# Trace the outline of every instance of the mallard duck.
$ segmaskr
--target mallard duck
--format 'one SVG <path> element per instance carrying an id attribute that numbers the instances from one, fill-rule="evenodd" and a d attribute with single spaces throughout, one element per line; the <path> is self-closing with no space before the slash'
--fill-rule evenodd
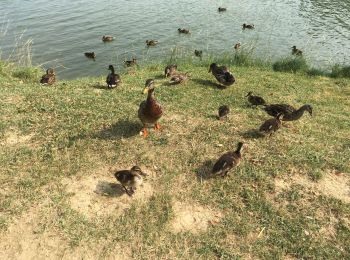
<path id="1" fill-rule="evenodd" d="M 178 28 L 178 31 L 179 33 L 188 34 L 190 33 L 189 29 L 182 28 Z"/>
<path id="2" fill-rule="evenodd" d="M 249 93 L 245 96 L 248 97 L 248 101 L 253 105 L 256 106 L 260 105 L 264 105 L 266 104 L 265 100 L 261 97 L 260 96 L 256 96 L 252 95 L 252 92 L 247 92 Z"/>
<path id="3" fill-rule="evenodd" d="M 194 53 L 196 57 L 200 57 L 201 58 L 203 53 L 202 50 L 195 50 Z"/>
<path id="4" fill-rule="evenodd" d="M 243 29 L 254 29 L 255 28 L 254 24 L 245 24 L 245 23 L 242 25 Z"/>
<path id="5" fill-rule="evenodd" d="M 121 81 L 121 79 L 119 75 L 114 73 L 116 72 L 115 71 L 113 65 L 109 65 L 108 70 L 112 71 L 107 75 L 106 81 L 108 88 L 112 88 L 117 86 Z"/>
<path id="6" fill-rule="evenodd" d="M 158 44 L 158 41 L 156 40 L 151 39 L 153 40 L 146 40 L 146 45 L 149 46 L 154 46 Z"/>
<path id="7" fill-rule="evenodd" d="M 241 43 L 237 42 L 239 43 L 237 43 L 234 45 L 234 49 L 236 49 L 236 50 L 240 48 L 241 47 Z"/>
<path id="8" fill-rule="evenodd" d="M 177 69 L 177 65 L 176 64 L 173 64 L 166 66 L 164 73 L 166 78 L 167 77 L 171 76 L 175 74 Z"/>
<path id="9" fill-rule="evenodd" d="M 274 132 L 278 130 L 281 126 L 281 117 L 283 117 L 283 115 L 284 114 L 280 113 L 274 118 L 272 118 L 267 120 L 260 126 L 259 131 L 263 134 L 270 134 L 270 135 Z"/>
<path id="10" fill-rule="evenodd" d="M 130 170 L 122 170 L 115 172 L 114 176 L 120 183 L 125 190 L 128 195 L 130 196 L 134 193 L 138 186 L 140 186 L 143 182 L 143 177 L 144 177 L 148 176 L 137 166 L 133 166 Z M 130 190 L 127 189 L 130 188 Z"/>
<path id="11" fill-rule="evenodd" d="M 46 70 L 46 74 L 43 75 L 40 81 L 41 84 L 46 85 L 53 85 L 56 81 L 55 73 L 53 68 L 50 68 Z"/>
<path id="12" fill-rule="evenodd" d="M 102 37 L 102 41 L 105 42 L 109 42 L 114 40 L 114 37 L 109 35 L 103 35 Z"/>
<path id="13" fill-rule="evenodd" d="M 229 114 L 230 110 L 228 106 L 227 105 L 223 105 L 219 107 L 218 112 L 218 118 L 219 120 L 226 119 L 228 114 Z"/>
<path id="14" fill-rule="evenodd" d="M 218 8 L 218 12 L 223 12 L 227 10 L 226 8 L 220 7 Z"/>
<path id="15" fill-rule="evenodd" d="M 237 148 L 234 152 L 228 152 L 222 155 L 217 161 L 214 165 L 212 171 L 213 175 L 218 173 L 223 177 L 227 176 L 229 171 L 234 167 L 239 165 L 240 162 L 242 157 L 241 156 L 241 150 L 243 146 L 243 142 L 239 142 Z"/>
<path id="16" fill-rule="evenodd" d="M 302 51 L 296 48 L 296 46 L 292 46 L 292 55 L 302 56 Z"/>
<path id="17" fill-rule="evenodd" d="M 96 55 L 94 52 L 85 52 L 84 54 L 87 58 L 94 59 L 95 61 Z"/>
<path id="18" fill-rule="evenodd" d="M 187 72 L 185 73 L 177 73 L 173 75 L 172 76 L 170 80 L 170 84 L 176 85 L 174 84 L 180 84 L 186 82 L 189 76 L 189 73 Z"/>
<path id="19" fill-rule="evenodd" d="M 219 67 L 216 63 L 212 63 L 210 66 L 209 70 L 219 82 L 225 86 L 229 86 L 233 84 L 235 81 L 235 79 L 233 75 L 231 74 L 226 66 L 223 66 Z"/>
<path id="20" fill-rule="evenodd" d="M 124 61 L 124 65 L 127 67 L 133 66 L 137 64 L 137 60 L 138 59 L 134 58 L 131 60 L 126 60 Z"/>
<path id="21" fill-rule="evenodd" d="M 144 137 L 148 137 L 148 133 L 147 128 L 150 126 L 154 126 L 155 131 L 156 130 L 160 129 L 160 125 L 159 125 L 158 121 L 161 117 L 163 113 L 163 111 L 162 107 L 157 101 L 154 96 L 154 80 L 152 79 L 148 79 L 145 84 L 145 88 L 143 92 L 144 93 L 148 93 L 147 99 L 140 104 L 138 112 L 138 116 L 141 121 L 143 125 L 143 128 L 142 133 Z"/>
<path id="22" fill-rule="evenodd" d="M 287 104 L 273 104 L 269 105 L 264 105 L 264 110 L 270 115 L 275 117 L 280 113 L 284 114 L 282 120 L 285 121 L 292 121 L 300 119 L 303 115 L 305 111 L 309 111 L 310 116 L 312 116 L 312 106 L 307 104 L 302 106 L 298 109 L 296 109 L 292 106 Z"/>

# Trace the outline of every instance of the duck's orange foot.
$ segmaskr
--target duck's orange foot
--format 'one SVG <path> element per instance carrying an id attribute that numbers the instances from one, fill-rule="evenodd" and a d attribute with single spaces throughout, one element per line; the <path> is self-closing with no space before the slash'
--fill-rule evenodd
<path id="1" fill-rule="evenodd" d="M 143 128 L 141 131 L 141 135 L 145 138 L 148 137 L 149 133 L 148 135 L 148 131 L 147 128 Z"/>
<path id="2" fill-rule="evenodd" d="M 159 130 L 161 127 L 159 123 L 156 123 L 154 126 L 154 130 Z"/>

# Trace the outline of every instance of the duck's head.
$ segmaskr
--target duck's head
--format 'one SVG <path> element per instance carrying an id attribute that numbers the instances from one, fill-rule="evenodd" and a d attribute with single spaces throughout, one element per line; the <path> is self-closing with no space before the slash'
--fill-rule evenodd
<path id="1" fill-rule="evenodd" d="M 113 65 L 109 65 L 108 70 L 114 71 L 114 69 Z"/>
<path id="2" fill-rule="evenodd" d="M 215 67 L 216 69 L 217 65 L 216 63 L 212 63 L 210 66 L 208 73 L 209 72 L 211 72 Z"/>
<path id="3" fill-rule="evenodd" d="M 54 74 L 54 69 L 53 68 L 49 68 L 46 70 L 46 74 Z"/>
<path id="4" fill-rule="evenodd" d="M 178 28 L 178 31 L 181 32 L 183 30 L 180 28 Z"/>
<path id="5" fill-rule="evenodd" d="M 293 48 L 291 49 L 296 50 L 296 46 L 295 45 L 291 47 Z"/>
<path id="6" fill-rule="evenodd" d="M 246 96 L 247 97 L 252 95 L 252 92 L 251 91 L 249 92 L 248 93 Z"/>
<path id="7" fill-rule="evenodd" d="M 313 110 L 311 105 L 307 104 L 308 105 L 304 105 L 304 110 L 308 111 L 310 115 L 311 116 L 312 116 Z"/>
<path id="8" fill-rule="evenodd" d="M 143 91 L 144 94 L 148 93 L 152 93 L 154 90 L 154 80 L 152 79 L 147 79 L 145 83 L 145 87 Z"/>
<path id="9" fill-rule="evenodd" d="M 147 174 L 143 172 L 139 166 L 133 166 L 130 171 L 131 171 L 139 175 L 141 175 L 145 177 L 147 176 Z"/>
<path id="10" fill-rule="evenodd" d="M 241 26 L 243 26 L 244 29 L 247 25 L 245 23 Z"/>

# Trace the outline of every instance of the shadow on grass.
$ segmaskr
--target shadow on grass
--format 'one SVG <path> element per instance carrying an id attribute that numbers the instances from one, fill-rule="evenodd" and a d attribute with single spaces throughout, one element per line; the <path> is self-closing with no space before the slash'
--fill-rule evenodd
<path id="1" fill-rule="evenodd" d="M 227 87 L 214 82 L 209 80 L 197 79 L 190 79 L 194 82 L 200 85 L 207 86 L 222 90 L 227 88 Z"/>
<path id="2" fill-rule="evenodd" d="M 94 192 L 102 196 L 111 197 L 119 197 L 125 194 L 126 193 L 122 185 L 116 183 L 112 183 L 105 181 L 98 181 L 96 188 Z"/>
<path id="3" fill-rule="evenodd" d="M 241 132 L 240 135 L 241 136 L 245 138 L 255 139 L 259 138 L 263 138 L 265 136 L 256 129 L 251 129 L 244 132 Z"/>
<path id="4" fill-rule="evenodd" d="M 202 182 L 203 180 L 207 180 L 212 178 L 215 176 L 211 173 L 213 165 L 213 164 L 212 160 L 205 160 L 207 161 L 203 162 L 201 166 L 197 168 L 195 172 L 196 172 L 197 181 Z"/>
<path id="5" fill-rule="evenodd" d="M 106 139 L 113 139 L 117 137 L 124 137 L 126 138 L 138 135 L 142 127 L 138 122 L 134 121 L 124 120 L 120 120 L 114 124 L 109 127 L 102 130 L 94 136 L 95 138 Z"/>

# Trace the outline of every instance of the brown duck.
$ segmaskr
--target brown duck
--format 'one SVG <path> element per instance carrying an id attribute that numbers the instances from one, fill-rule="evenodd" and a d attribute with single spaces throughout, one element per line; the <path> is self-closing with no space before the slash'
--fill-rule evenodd
<path id="1" fill-rule="evenodd" d="M 235 44 L 234 47 L 235 50 L 239 49 L 241 46 L 241 42 L 240 44 L 239 42 Z"/>
<path id="2" fill-rule="evenodd" d="M 203 51 L 201 50 L 195 50 L 194 53 L 196 57 L 202 58 Z"/>
<path id="3" fill-rule="evenodd" d="M 285 121 L 292 121 L 300 119 L 303 115 L 305 111 L 309 111 L 310 116 L 312 116 L 312 110 L 313 112 L 312 106 L 307 104 L 302 106 L 298 109 L 297 109 L 290 105 L 286 104 L 272 104 L 270 105 L 266 105 L 264 106 L 264 110 L 270 115 L 276 117 L 279 113 L 283 114 L 283 116 L 282 120 Z"/>
<path id="4" fill-rule="evenodd" d="M 228 115 L 230 111 L 229 107 L 227 105 L 223 105 L 219 107 L 218 112 L 218 118 L 219 120 L 226 119 L 227 119 Z"/>
<path id="5" fill-rule="evenodd" d="M 302 51 L 296 48 L 296 46 L 292 46 L 292 55 L 301 56 L 302 56 Z"/>
<path id="6" fill-rule="evenodd" d="M 245 23 L 242 25 L 243 29 L 254 29 L 255 28 L 254 24 L 245 24 Z"/>
<path id="7" fill-rule="evenodd" d="M 130 170 L 123 170 L 115 172 L 114 176 L 120 183 L 124 189 L 126 193 L 130 196 L 132 196 L 135 191 L 139 185 L 140 186 L 143 182 L 143 177 L 144 177 L 148 176 L 137 166 L 133 166 Z M 130 188 L 130 190 L 127 189 Z"/>
<path id="8" fill-rule="evenodd" d="M 249 98 L 248 99 L 249 103 L 250 103 L 255 106 L 261 105 L 265 105 L 266 103 L 265 101 L 262 97 L 258 96 L 251 95 L 253 94 L 252 92 L 248 92 L 247 96 L 245 96 Z"/>
<path id="9" fill-rule="evenodd" d="M 40 81 L 41 84 L 48 85 L 53 85 L 56 81 L 55 73 L 53 68 L 50 68 L 46 70 L 46 74 L 43 75 Z"/>
<path id="10" fill-rule="evenodd" d="M 219 7 L 218 10 L 218 12 L 223 12 L 227 10 L 227 8 Z"/>
<path id="11" fill-rule="evenodd" d="M 158 44 L 158 41 L 156 40 L 151 39 L 153 40 L 146 40 L 146 45 L 149 46 L 154 46 Z"/>
<path id="12" fill-rule="evenodd" d="M 272 133 L 278 130 L 281 126 L 281 117 L 284 115 L 281 113 L 277 115 L 276 118 L 272 118 L 267 120 L 260 126 L 259 131 L 263 134 L 270 134 L 270 137 Z"/>
<path id="13" fill-rule="evenodd" d="M 130 67 L 133 66 L 137 64 L 137 60 L 138 59 L 134 58 L 131 60 L 126 60 L 125 59 L 124 64 L 126 67 Z"/>
<path id="14" fill-rule="evenodd" d="M 109 35 L 103 35 L 102 37 L 102 41 L 105 42 L 109 42 L 114 40 L 114 37 Z"/>
<path id="15" fill-rule="evenodd" d="M 95 61 L 96 55 L 94 52 L 85 52 L 84 54 L 87 58 L 94 59 Z"/>
<path id="16" fill-rule="evenodd" d="M 112 71 L 108 74 L 106 79 L 107 87 L 110 88 L 116 87 L 121 81 L 121 79 L 119 75 L 115 73 L 115 71 L 113 65 L 109 65 L 109 66 L 108 70 Z"/>
<path id="17" fill-rule="evenodd" d="M 172 64 L 167 66 L 166 67 L 164 71 L 165 77 L 167 77 L 171 76 L 175 74 L 177 69 L 177 65 L 176 64 Z"/>
<path id="18" fill-rule="evenodd" d="M 213 174 L 218 174 L 222 176 L 223 177 L 227 176 L 229 171 L 234 167 L 239 165 L 240 162 L 242 157 L 241 154 L 241 150 L 243 146 L 243 142 L 239 142 L 237 148 L 234 152 L 228 152 L 222 155 L 217 161 L 214 165 L 212 171 Z"/>
<path id="19" fill-rule="evenodd" d="M 177 84 L 181 84 L 187 81 L 189 77 L 189 73 L 187 72 L 185 73 L 177 73 L 173 75 L 172 76 L 170 80 L 170 84 L 174 85 Z"/>
<path id="20" fill-rule="evenodd" d="M 145 84 L 145 88 L 143 92 L 144 93 L 148 93 L 147 99 L 140 104 L 138 112 L 138 116 L 141 121 L 143 125 L 142 135 L 147 138 L 148 134 L 147 128 L 154 126 L 155 131 L 156 130 L 160 129 L 160 125 L 159 125 L 158 121 L 161 117 L 163 113 L 163 111 L 162 107 L 157 101 L 154 96 L 154 80 L 152 79 L 148 79 Z"/>
<path id="21" fill-rule="evenodd" d="M 213 72 L 212 73 L 217 80 L 219 82 L 223 85 L 225 86 L 229 86 L 233 84 L 235 81 L 235 79 L 233 75 L 231 74 L 226 66 L 222 66 L 220 67 L 215 63 L 213 63 L 210 65 L 209 72 Z"/>
<path id="22" fill-rule="evenodd" d="M 182 28 L 178 28 L 178 31 L 179 33 L 188 34 L 190 33 L 189 29 Z"/>

